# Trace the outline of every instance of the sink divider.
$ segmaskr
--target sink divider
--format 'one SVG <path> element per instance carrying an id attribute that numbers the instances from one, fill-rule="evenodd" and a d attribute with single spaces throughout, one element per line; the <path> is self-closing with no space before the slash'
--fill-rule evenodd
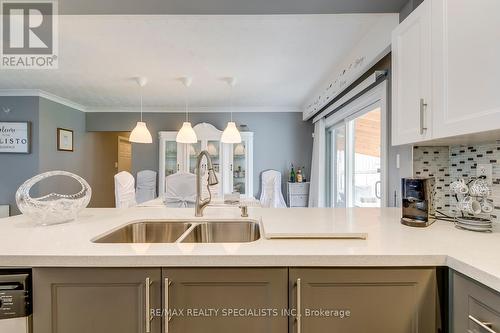
<path id="1" fill-rule="evenodd" d="M 177 240 L 173 243 L 181 243 L 191 232 L 197 225 L 201 224 L 202 223 L 192 222 L 188 222 L 192 224 L 190 226 Z"/>

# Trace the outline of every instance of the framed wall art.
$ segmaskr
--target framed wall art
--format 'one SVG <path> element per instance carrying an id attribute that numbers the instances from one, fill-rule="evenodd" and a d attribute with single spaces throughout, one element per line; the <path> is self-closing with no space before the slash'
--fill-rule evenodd
<path id="1" fill-rule="evenodd" d="M 26 121 L 22 122 L 6 122 L 2 121 L 4 122 L 0 122 L 0 153 L 5 153 L 28 154 L 31 152 L 31 123 Z"/>
<path id="2" fill-rule="evenodd" d="M 62 128 L 57 128 L 57 150 L 60 151 L 73 152 L 74 150 L 73 130 L 66 129 Z"/>

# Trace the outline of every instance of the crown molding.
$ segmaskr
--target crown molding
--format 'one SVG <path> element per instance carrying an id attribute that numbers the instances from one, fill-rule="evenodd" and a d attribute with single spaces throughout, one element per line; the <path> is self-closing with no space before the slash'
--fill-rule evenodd
<path id="1" fill-rule="evenodd" d="M 59 104 L 84 112 L 88 109 L 86 107 L 80 104 L 67 99 L 39 89 L 0 89 L 0 96 L 9 96 L 13 97 L 28 96 L 44 98 Z"/>
<path id="2" fill-rule="evenodd" d="M 232 111 L 234 113 L 241 113 L 245 112 L 254 113 L 274 113 L 297 112 L 302 112 L 302 109 L 293 107 L 273 106 L 256 106 L 254 107 L 250 106 L 244 107 L 190 107 L 189 109 L 189 113 L 228 113 Z M 86 112 L 139 112 L 139 107 L 86 107 Z M 148 107 L 144 107 L 142 112 L 153 113 L 185 113 L 187 110 L 176 108 Z"/>
<path id="3" fill-rule="evenodd" d="M 0 89 L 0 96 L 32 96 L 44 98 L 77 110 L 85 112 L 139 112 L 139 108 L 127 106 L 121 107 L 88 107 L 70 100 L 42 90 L 36 89 Z M 224 106 L 220 107 L 189 107 L 189 113 L 228 113 L 232 111 L 234 113 L 241 113 L 245 112 L 252 113 L 289 113 L 302 112 L 302 109 L 298 107 L 280 106 L 246 106 L 229 108 L 229 106 Z M 142 112 L 155 113 L 185 113 L 185 110 L 173 107 L 144 107 Z"/>

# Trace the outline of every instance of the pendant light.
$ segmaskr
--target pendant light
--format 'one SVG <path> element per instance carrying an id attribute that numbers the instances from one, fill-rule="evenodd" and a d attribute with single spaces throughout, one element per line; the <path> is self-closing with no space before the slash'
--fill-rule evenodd
<path id="1" fill-rule="evenodd" d="M 143 110 L 143 102 L 142 89 L 147 83 L 147 78 L 143 77 L 139 77 L 135 79 L 140 87 L 140 120 L 132 131 L 129 138 L 129 142 L 140 143 L 152 143 L 152 137 L 147 127 L 145 121 L 144 123 L 142 118 Z"/>
<path id="2" fill-rule="evenodd" d="M 180 79 L 186 88 L 185 106 L 186 116 L 186 120 L 177 134 L 176 138 L 176 142 L 181 143 L 197 143 L 197 138 L 196 134 L 191 125 L 188 118 L 188 101 L 189 97 L 188 90 L 192 82 L 192 78 L 188 77 L 184 77 Z"/>
<path id="3" fill-rule="evenodd" d="M 226 80 L 231 90 L 230 95 L 230 122 L 228 122 L 227 126 L 223 132 L 221 138 L 221 142 L 226 143 L 241 143 L 241 135 L 239 131 L 236 126 L 235 122 L 233 122 L 233 107 L 232 103 L 233 97 L 233 88 L 236 84 L 236 79 L 233 77 Z"/>

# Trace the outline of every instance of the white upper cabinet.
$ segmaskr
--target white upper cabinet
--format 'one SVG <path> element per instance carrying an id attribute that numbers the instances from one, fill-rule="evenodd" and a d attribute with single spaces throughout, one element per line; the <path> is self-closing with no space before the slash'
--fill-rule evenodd
<path id="1" fill-rule="evenodd" d="M 214 170 L 220 183 L 211 187 L 212 197 L 222 198 L 223 194 L 238 191 L 244 197 L 253 197 L 253 132 L 241 132 L 242 144 L 225 144 L 220 141 L 222 132 L 212 125 L 207 123 L 200 123 L 193 127 L 199 141 L 192 144 L 182 144 L 176 142 L 177 131 L 159 132 L 159 192 L 162 196 L 165 192 L 165 180 L 167 176 L 177 172 L 184 172 L 195 173 L 197 157 L 202 150 L 206 150 L 211 157 Z M 207 165 L 205 157 L 201 164 L 201 171 L 204 183 L 206 183 L 206 174 Z M 206 185 L 201 188 L 206 192 Z"/>
<path id="2" fill-rule="evenodd" d="M 434 133 L 435 138 L 439 138 L 500 129 L 500 0 L 440 0 L 432 2 L 433 19 L 432 23 L 433 33 L 433 66 L 434 100 L 435 108 L 440 111 L 433 114 L 433 119 L 435 124 Z"/>
<path id="3" fill-rule="evenodd" d="M 408 18 L 403 21 L 393 33 L 393 70 L 392 145 L 415 143 L 483 132 L 500 129 L 500 34 L 500 0 L 425 0 Z"/>
<path id="4" fill-rule="evenodd" d="M 394 30 L 392 38 L 392 91 L 393 101 L 392 108 L 393 112 L 392 123 L 392 144 L 403 144 L 425 140 L 431 138 L 431 123 L 429 118 L 431 91 L 431 31 L 430 27 L 431 17 L 430 5 L 427 1 L 422 4 Z"/>

